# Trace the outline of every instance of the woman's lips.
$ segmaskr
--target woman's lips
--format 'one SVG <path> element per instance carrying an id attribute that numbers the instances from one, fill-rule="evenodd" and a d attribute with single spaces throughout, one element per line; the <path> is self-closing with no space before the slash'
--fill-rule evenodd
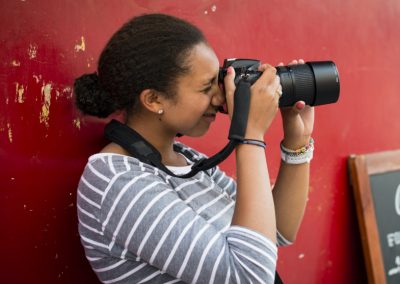
<path id="1" fill-rule="evenodd" d="M 203 116 L 203 117 L 206 121 L 211 122 L 215 121 L 216 115 L 216 113 L 205 113 Z"/>

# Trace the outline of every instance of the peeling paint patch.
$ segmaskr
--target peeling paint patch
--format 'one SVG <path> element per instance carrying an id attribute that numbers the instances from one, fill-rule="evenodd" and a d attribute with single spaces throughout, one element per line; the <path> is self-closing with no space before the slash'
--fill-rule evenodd
<path id="1" fill-rule="evenodd" d="M 76 128 L 80 130 L 81 128 L 81 122 L 79 118 L 77 118 L 73 120 L 73 124 Z"/>
<path id="2" fill-rule="evenodd" d="M 30 212 L 33 212 L 33 209 L 29 209 L 28 206 L 29 205 L 24 204 L 24 210 L 26 210 Z M 36 245 L 35 248 L 37 248 Z"/>
<path id="3" fill-rule="evenodd" d="M 49 127 L 49 118 L 50 112 L 51 96 L 52 86 L 49 82 L 48 84 L 44 84 L 41 90 L 41 91 L 43 102 L 39 118 L 40 123 L 44 123 L 47 128 Z"/>
<path id="4" fill-rule="evenodd" d="M 86 46 L 85 44 L 85 40 L 83 36 L 81 36 L 81 42 L 80 44 L 76 44 L 74 48 L 75 50 L 75 52 L 85 51 Z"/>
<path id="5" fill-rule="evenodd" d="M 210 9 L 212 13 L 216 12 L 217 8 L 218 7 L 214 4 L 215 5 L 212 5 Z M 205 15 L 208 15 L 209 13 L 208 9 L 207 11 L 206 9 L 204 12 Z"/>
<path id="6" fill-rule="evenodd" d="M 65 93 L 71 93 L 72 91 L 72 87 L 71 86 L 68 86 L 64 87 L 64 88 L 62 92 Z"/>
<path id="7" fill-rule="evenodd" d="M 13 141 L 13 134 L 10 123 L 7 123 L 8 135 L 9 142 L 12 143 Z"/>
<path id="8" fill-rule="evenodd" d="M 87 60 L 87 66 L 89 69 L 94 61 L 94 58 L 92 57 L 88 57 L 90 58 L 87 58 L 86 62 Z"/>
<path id="9" fill-rule="evenodd" d="M 64 87 L 62 91 L 63 95 L 64 96 L 69 99 L 73 98 L 72 97 L 72 88 L 71 86 L 68 86 Z"/>
<path id="10" fill-rule="evenodd" d="M 58 100 L 58 99 L 61 95 L 60 91 L 58 90 L 56 90 L 56 100 Z"/>
<path id="11" fill-rule="evenodd" d="M 13 61 L 12 59 L 11 65 L 15 67 L 20 67 L 21 66 L 21 62 L 15 59 Z"/>
<path id="12" fill-rule="evenodd" d="M 42 75 L 35 75 L 34 73 L 33 78 L 35 79 L 36 83 L 39 83 L 42 79 Z"/>
<path id="13" fill-rule="evenodd" d="M 29 59 L 33 59 L 36 58 L 37 54 L 38 46 L 35 44 L 30 44 L 28 49 L 28 53 Z"/>
<path id="14" fill-rule="evenodd" d="M 24 103 L 25 99 L 25 94 L 24 96 L 25 90 L 24 86 L 23 84 L 19 84 L 18 82 L 15 83 L 16 87 L 16 97 L 15 101 L 19 103 Z"/>

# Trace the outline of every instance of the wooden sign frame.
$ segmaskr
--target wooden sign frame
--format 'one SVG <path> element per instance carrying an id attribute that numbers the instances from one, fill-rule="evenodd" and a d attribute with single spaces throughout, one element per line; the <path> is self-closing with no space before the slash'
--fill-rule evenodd
<path id="1" fill-rule="evenodd" d="M 371 284 L 386 283 L 384 263 L 380 244 L 378 227 L 371 190 L 370 180 L 369 175 L 378 174 L 400 170 L 400 150 L 396 150 L 360 155 L 351 155 L 349 159 L 349 172 L 354 195 L 356 203 L 356 207 L 361 236 L 365 262 L 368 276 L 368 282 Z"/>

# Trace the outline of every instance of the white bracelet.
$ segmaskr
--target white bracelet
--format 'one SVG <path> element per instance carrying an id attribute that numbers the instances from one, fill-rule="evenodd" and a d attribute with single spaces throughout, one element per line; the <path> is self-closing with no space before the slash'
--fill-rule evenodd
<path id="1" fill-rule="evenodd" d="M 281 152 L 281 158 L 285 163 L 290 164 L 299 164 L 308 163 L 312 160 L 313 156 L 314 146 L 314 140 L 311 138 L 308 144 L 301 148 L 296 150 L 291 150 L 284 147 L 282 143 L 280 144 Z"/>
<path id="2" fill-rule="evenodd" d="M 300 155 L 295 156 L 286 154 L 285 152 L 281 151 L 281 160 L 288 164 L 297 164 L 310 163 L 313 157 L 313 150 L 310 150 Z"/>

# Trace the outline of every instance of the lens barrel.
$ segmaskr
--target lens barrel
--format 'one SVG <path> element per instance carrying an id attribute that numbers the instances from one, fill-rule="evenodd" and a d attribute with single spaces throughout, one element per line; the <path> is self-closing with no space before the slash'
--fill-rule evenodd
<path id="1" fill-rule="evenodd" d="M 285 107 L 294 105 L 299 100 L 305 101 L 306 104 L 312 106 L 334 103 L 338 101 L 340 90 L 340 83 L 338 71 L 335 64 L 331 61 L 314 61 L 303 64 L 283 66 L 276 66 L 277 74 L 280 78 L 283 94 L 279 103 L 279 107 Z"/>

